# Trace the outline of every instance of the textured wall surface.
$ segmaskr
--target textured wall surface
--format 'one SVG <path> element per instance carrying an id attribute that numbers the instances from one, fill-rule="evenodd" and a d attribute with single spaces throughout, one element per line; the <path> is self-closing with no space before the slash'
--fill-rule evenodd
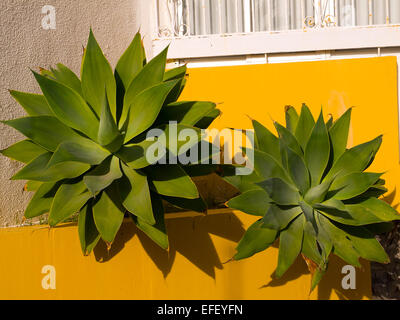
<path id="1" fill-rule="evenodd" d="M 92 26 L 96 37 L 110 63 L 114 66 L 118 58 L 129 44 L 139 26 L 137 22 L 146 7 L 145 1 L 143 7 L 140 0 L 93 0 L 89 1 L 75 0 L 0 0 L 0 120 L 6 120 L 21 117 L 25 113 L 10 96 L 7 89 L 39 93 L 40 90 L 28 68 L 48 67 L 60 62 L 68 66 L 75 72 L 79 72 L 82 53 L 82 46 L 86 45 L 90 26 Z M 23 191 L 23 181 L 10 181 L 9 178 L 20 168 L 19 164 L 0 155 L 0 226 L 8 226 L 20 223 L 25 208 L 29 199 L 30 195 Z M 45 5 L 53 5 L 56 10 L 56 30 L 43 30 L 41 22 L 44 16 L 41 9 Z M 14 130 L 0 123 L 0 149 L 7 147 L 22 137 Z M 145 29 L 142 24 L 141 29 Z"/>

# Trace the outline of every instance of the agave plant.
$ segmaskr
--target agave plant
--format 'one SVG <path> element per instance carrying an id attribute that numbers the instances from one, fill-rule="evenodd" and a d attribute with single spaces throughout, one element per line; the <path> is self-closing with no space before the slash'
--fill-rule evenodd
<path id="1" fill-rule="evenodd" d="M 381 178 L 382 173 L 364 172 L 373 161 L 382 141 L 381 136 L 347 150 L 347 143 L 351 113 L 351 108 L 333 123 L 332 117 L 325 123 L 322 110 L 316 122 L 307 106 L 303 105 L 299 116 L 294 107 L 286 107 L 286 127 L 274 121 L 278 137 L 258 122 L 253 120 L 255 136 L 254 163 L 255 170 L 250 176 L 226 176 L 227 181 L 236 186 L 242 193 L 227 203 L 229 207 L 262 217 L 249 227 L 238 245 L 235 260 L 246 258 L 266 249 L 279 238 L 279 256 L 275 276 L 280 278 L 293 263 L 299 254 L 303 256 L 312 274 L 311 290 L 315 288 L 327 268 L 330 254 L 334 254 L 353 266 L 360 267 L 359 257 L 384 264 L 388 262 L 389 258 L 375 237 L 379 229 L 390 227 L 390 221 L 400 220 L 400 216 L 389 204 L 377 198 L 387 191 Z"/>
<path id="2" fill-rule="evenodd" d="M 91 30 L 83 57 L 80 80 L 70 69 L 61 64 L 49 70 L 41 69 L 40 73 L 33 73 L 44 95 L 13 91 L 9 91 L 30 116 L 2 122 L 19 131 L 27 138 L 2 151 L 3 155 L 27 164 L 11 178 L 17 180 L 28 180 L 26 189 L 35 192 L 25 212 L 25 218 L 33 218 L 49 212 L 48 223 L 53 227 L 79 212 L 78 229 L 83 254 L 89 254 L 101 238 L 109 245 L 113 242 L 126 214 L 130 215 L 138 227 L 163 248 L 169 247 L 164 220 L 163 199 L 176 206 L 201 211 L 205 211 L 205 204 L 190 176 L 179 163 L 165 165 L 149 161 L 146 152 L 152 143 L 146 139 L 146 135 L 152 128 L 161 128 L 167 133 L 172 120 L 177 122 L 176 130 L 191 128 L 197 133 L 202 128 L 206 128 L 219 113 L 214 103 L 195 101 L 176 102 L 185 84 L 186 65 L 166 71 L 167 48 L 147 63 L 139 32 L 118 62 L 114 72 L 102 52 Z"/>

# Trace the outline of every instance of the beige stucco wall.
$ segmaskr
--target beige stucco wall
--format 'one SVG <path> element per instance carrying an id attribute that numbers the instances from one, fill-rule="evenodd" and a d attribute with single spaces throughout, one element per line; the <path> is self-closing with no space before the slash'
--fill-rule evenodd
<path id="1" fill-rule="evenodd" d="M 118 58 L 130 42 L 139 26 L 138 20 L 142 20 L 141 31 L 146 30 L 146 0 L 12 0 L 0 0 L 0 120 L 6 120 L 23 116 L 24 112 L 10 96 L 7 89 L 40 93 L 39 87 L 35 82 L 29 68 L 47 67 L 60 62 L 79 72 L 82 52 L 82 48 L 86 43 L 91 25 L 97 39 L 110 62 L 114 66 Z M 0 156 L 0 226 L 8 226 L 20 223 L 26 206 L 30 197 L 28 193 L 23 191 L 24 181 L 10 181 L 9 178 L 21 167 L 19 163 Z M 53 5 L 56 9 L 56 30 L 42 30 L 41 21 L 44 16 L 41 11 L 43 5 Z M 21 139 L 20 135 L 14 130 L 0 123 L 0 150 Z"/>

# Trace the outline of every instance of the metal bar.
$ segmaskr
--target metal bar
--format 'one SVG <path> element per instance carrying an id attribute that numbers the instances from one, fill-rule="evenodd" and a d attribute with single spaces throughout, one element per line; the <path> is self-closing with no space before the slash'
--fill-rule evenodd
<path id="1" fill-rule="evenodd" d="M 305 28 L 306 10 L 305 8 L 306 4 L 305 1 L 307 0 L 301 0 L 301 14 L 302 24 L 302 28 Z"/>
<path id="2" fill-rule="evenodd" d="M 250 14 L 252 30 L 250 31 L 255 32 L 256 30 L 256 25 L 255 12 L 256 14 L 255 5 L 255 0 L 250 0 L 251 2 L 251 14 Z"/>
<path id="3" fill-rule="evenodd" d="M 285 0 L 285 23 L 284 30 L 289 30 L 290 28 L 290 11 L 289 0 Z"/>
<path id="4" fill-rule="evenodd" d="M 273 31 L 274 29 L 274 15 L 273 13 L 274 9 L 272 0 L 268 0 L 267 5 L 268 23 L 268 31 Z"/>
<path id="5" fill-rule="evenodd" d="M 371 25 L 373 24 L 373 4 L 372 0 L 368 0 L 368 24 Z"/>
<path id="6" fill-rule="evenodd" d="M 389 0 L 386 0 L 386 24 L 390 24 L 390 5 Z"/>
<path id="7" fill-rule="evenodd" d="M 353 0 L 351 1 L 352 15 L 352 25 L 355 26 L 356 24 L 356 7 L 355 0 Z"/>

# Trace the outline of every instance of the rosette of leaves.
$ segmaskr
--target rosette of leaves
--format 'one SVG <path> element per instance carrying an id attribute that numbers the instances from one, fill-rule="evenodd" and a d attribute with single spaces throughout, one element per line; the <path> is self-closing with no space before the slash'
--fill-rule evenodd
<path id="1" fill-rule="evenodd" d="M 29 116 L 2 122 L 22 133 L 27 138 L 0 152 L 6 156 L 27 164 L 11 178 L 17 180 L 28 180 L 26 189 L 35 192 L 25 212 L 25 218 L 33 218 L 49 212 L 48 223 L 53 227 L 79 212 L 78 227 L 83 254 L 89 254 L 101 238 L 109 245 L 113 242 L 126 214 L 131 216 L 139 228 L 161 247 L 168 248 L 168 241 L 164 220 L 163 199 L 176 206 L 199 211 L 207 210 L 190 175 L 180 163 L 163 165 L 148 161 L 146 152 L 154 142 L 148 141 L 145 136 L 151 129 L 160 128 L 168 136 L 170 121 L 177 121 L 176 132 L 190 127 L 197 137 L 201 128 L 206 128 L 220 112 L 214 103 L 197 101 L 176 102 L 186 82 L 186 65 L 166 71 L 167 48 L 147 63 L 140 33 L 136 34 L 131 44 L 119 59 L 114 72 L 101 50 L 91 30 L 83 57 L 80 80 L 70 69 L 61 64 L 49 70 L 41 69 L 40 73 L 33 73 L 42 91 L 43 95 L 13 91 L 9 91 L 26 111 Z"/>
<path id="2" fill-rule="evenodd" d="M 237 187 L 242 193 L 228 202 L 227 206 L 261 218 L 250 226 L 237 246 L 236 260 L 247 258 L 268 248 L 279 238 L 279 256 L 275 276 L 280 278 L 293 263 L 300 253 L 305 259 L 310 270 L 313 275 L 311 289 L 315 288 L 327 268 L 330 254 L 335 254 L 349 264 L 360 268 L 359 257 L 386 264 L 390 259 L 374 236 L 381 231 L 390 229 L 392 220 L 400 220 L 400 216 L 389 204 L 377 198 L 387 191 L 381 178 L 382 173 L 365 172 L 373 161 L 382 141 L 382 136 L 348 149 L 347 144 L 351 113 L 351 108 L 333 123 L 332 117 L 325 123 L 322 110 L 316 122 L 307 106 L 303 105 L 299 115 L 293 107 L 286 107 L 286 127 L 274 122 L 278 137 L 254 119 L 253 121 L 255 136 L 254 161 L 255 170 L 248 176 L 227 176 L 226 180 Z"/>

